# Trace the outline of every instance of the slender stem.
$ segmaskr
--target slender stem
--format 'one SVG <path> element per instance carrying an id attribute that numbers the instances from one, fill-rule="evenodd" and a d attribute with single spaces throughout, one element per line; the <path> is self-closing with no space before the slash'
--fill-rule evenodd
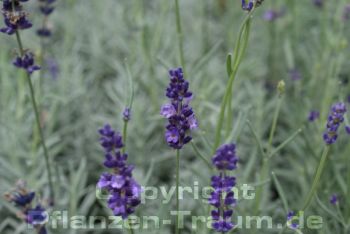
<path id="1" fill-rule="evenodd" d="M 193 149 L 195 152 L 202 160 L 208 167 L 211 170 L 213 170 L 213 166 L 212 165 L 207 158 L 203 155 L 201 153 L 193 141 L 191 141 L 191 145 L 193 148 Z"/>
<path id="2" fill-rule="evenodd" d="M 186 71 L 184 55 L 183 40 L 183 36 L 181 22 L 181 18 L 179 4 L 179 0 L 175 0 L 176 21 L 177 33 L 178 39 L 179 53 L 180 57 L 180 61 L 183 71 L 183 72 L 186 77 Z"/>
<path id="3" fill-rule="evenodd" d="M 179 197 L 179 176 L 180 158 L 180 151 L 178 148 L 176 151 L 176 209 L 177 213 L 176 220 L 176 226 L 175 233 L 178 234 L 180 233 L 179 226 L 179 202 L 180 204 Z"/>
<path id="4" fill-rule="evenodd" d="M 250 30 L 250 20 L 254 10 L 254 8 L 247 16 L 241 25 L 236 44 L 234 51 L 234 63 L 233 67 L 232 72 L 229 79 L 221 105 L 220 110 L 215 136 L 215 142 L 213 146 L 213 154 L 219 145 L 221 140 L 221 131 L 224 123 L 226 107 L 227 107 L 228 100 L 232 95 L 232 88 L 238 69 L 246 50 L 248 43 L 249 36 Z M 243 38 L 243 45 L 240 44 Z"/>
<path id="5" fill-rule="evenodd" d="M 305 211 L 308 207 L 309 206 L 316 191 L 322 174 L 325 167 L 326 162 L 328 157 L 329 149 L 330 151 L 330 147 L 329 145 L 325 147 L 322 154 L 321 159 L 318 166 L 316 171 L 315 174 L 311 188 L 309 192 L 302 208 L 302 211 Z"/>
<path id="6" fill-rule="evenodd" d="M 347 166 L 348 174 L 347 181 L 348 179 L 347 193 L 347 197 L 350 198 L 350 157 L 348 157 L 348 161 Z M 348 219 L 349 225 L 350 223 L 350 202 L 348 202 L 348 208 L 346 210 L 346 218 Z M 347 152 L 349 152 L 348 150 Z M 349 147 L 348 148 L 349 150 Z"/>
<path id="7" fill-rule="evenodd" d="M 278 100 L 277 107 L 276 107 L 274 116 L 272 126 L 270 132 L 268 144 L 268 150 L 267 150 L 270 154 L 270 152 L 272 145 L 275 132 L 279 115 L 283 99 L 281 98 L 283 97 L 279 97 Z"/>
<path id="8" fill-rule="evenodd" d="M 40 121 L 40 117 L 38 107 L 36 102 L 34 90 L 30 75 L 29 73 L 26 73 L 26 76 L 28 84 L 30 90 L 30 94 L 31 100 L 35 114 L 36 122 L 39 132 L 44 153 L 45 162 L 48 175 L 49 184 L 52 202 L 53 205 L 55 201 L 55 195 L 53 187 L 52 176 L 51 170 L 50 167 L 49 154 L 47 149 L 43 132 Z M 23 47 L 23 46 L 19 32 L 16 29 L 16 37 L 21 56 L 22 58 L 25 54 Z"/>
<path id="9" fill-rule="evenodd" d="M 124 120 L 123 133 L 123 143 L 124 145 L 122 149 L 121 150 L 123 155 L 125 153 L 126 149 L 127 133 L 128 121 L 126 120 Z"/>

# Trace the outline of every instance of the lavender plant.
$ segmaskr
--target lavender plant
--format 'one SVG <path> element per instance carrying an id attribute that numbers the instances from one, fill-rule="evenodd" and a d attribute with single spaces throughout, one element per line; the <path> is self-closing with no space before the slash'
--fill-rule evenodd
<path id="1" fill-rule="evenodd" d="M 25 70 L 27 82 L 29 87 L 30 95 L 33 108 L 35 115 L 36 122 L 40 135 L 41 142 L 44 153 L 45 162 L 48 175 L 49 186 L 51 193 L 51 201 L 53 205 L 55 198 L 52 179 L 52 175 L 50 165 L 50 160 L 48 151 L 46 146 L 45 139 L 41 123 L 38 106 L 35 97 L 34 89 L 33 84 L 31 78 L 31 74 L 35 71 L 39 70 L 41 68 L 35 64 L 34 57 L 33 53 L 23 47 L 20 32 L 22 30 L 28 29 L 32 27 L 32 25 L 28 18 L 27 12 L 23 9 L 22 2 L 26 2 L 29 0 L 4 0 L 2 4 L 3 5 L 2 9 L 4 18 L 4 22 L 6 26 L 0 29 L 0 31 L 6 34 L 11 35 L 15 35 L 18 46 L 18 50 L 17 55 L 13 63 L 15 67 Z"/>
<path id="2" fill-rule="evenodd" d="M 164 117 L 168 119 L 168 123 L 166 127 L 165 138 L 166 141 L 170 147 L 176 150 L 176 209 L 177 213 L 176 226 L 176 233 L 179 233 L 179 185 L 179 180 L 180 172 L 179 174 L 180 160 L 180 149 L 192 140 L 192 138 L 190 134 L 192 129 L 193 130 L 199 127 L 194 113 L 190 105 L 193 96 L 189 89 L 189 82 L 184 79 L 182 68 L 178 68 L 169 70 L 170 81 L 169 85 L 166 90 L 166 96 L 170 99 L 170 103 L 163 105 L 161 108 L 160 114 Z"/>
<path id="3" fill-rule="evenodd" d="M 41 203 L 39 203 L 35 206 L 33 206 L 33 201 L 35 197 L 35 192 L 30 191 L 28 190 L 25 181 L 19 180 L 16 184 L 15 188 L 9 192 L 5 193 L 5 199 L 13 204 L 20 209 L 18 215 L 22 220 L 28 224 L 33 226 L 38 234 L 47 234 L 47 230 L 45 224 L 48 219 L 48 215 L 45 209 Z"/>

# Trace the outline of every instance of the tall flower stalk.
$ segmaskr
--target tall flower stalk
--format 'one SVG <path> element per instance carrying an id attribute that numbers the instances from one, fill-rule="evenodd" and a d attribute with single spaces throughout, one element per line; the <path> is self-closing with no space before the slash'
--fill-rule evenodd
<path id="1" fill-rule="evenodd" d="M 27 18 L 28 13 L 24 11 L 21 2 L 25 2 L 28 0 L 3 0 L 3 9 L 4 22 L 6 27 L 0 29 L 0 31 L 9 35 L 15 34 L 18 47 L 19 53 L 13 63 L 17 67 L 22 69 L 26 71 L 26 78 L 28 85 L 32 104 L 35 115 L 36 122 L 40 137 L 44 153 L 45 162 L 48 175 L 49 184 L 51 196 L 51 201 L 54 205 L 55 197 L 52 179 L 52 175 L 50 167 L 50 162 L 48 150 L 46 146 L 45 139 L 40 119 L 39 110 L 35 97 L 34 87 L 31 78 L 31 74 L 35 71 L 40 70 L 39 66 L 35 65 L 34 59 L 34 55 L 23 47 L 23 46 L 20 34 L 20 30 L 31 28 L 33 26 Z"/>
<path id="2" fill-rule="evenodd" d="M 194 113 L 190 104 L 193 96 L 189 89 L 189 83 L 185 80 L 182 68 L 169 70 L 170 82 L 166 90 L 166 96 L 170 99 L 170 103 L 163 105 L 160 112 L 161 115 L 168 119 L 168 123 L 166 127 L 165 138 L 166 141 L 170 147 L 176 150 L 176 209 L 177 213 L 176 224 L 176 229 L 175 233 L 179 234 L 179 209 L 180 203 L 179 199 L 180 155 L 180 151 L 185 144 L 189 143 L 192 139 L 190 134 L 191 130 L 198 128 L 198 124 Z"/>
<path id="3" fill-rule="evenodd" d="M 323 139 L 326 145 L 324 149 L 318 166 L 315 173 L 312 185 L 308 194 L 302 207 L 302 211 L 306 210 L 310 204 L 318 187 L 322 173 L 323 173 L 328 157 L 330 149 L 332 144 L 336 143 L 338 136 L 338 130 L 341 125 L 344 121 L 344 116 L 347 110 L 344 103 L 340 102 L 335 104 L 331 107 L 330 114 L 329 114 L 326 126 L 326 130 L 323 135 Z"/>

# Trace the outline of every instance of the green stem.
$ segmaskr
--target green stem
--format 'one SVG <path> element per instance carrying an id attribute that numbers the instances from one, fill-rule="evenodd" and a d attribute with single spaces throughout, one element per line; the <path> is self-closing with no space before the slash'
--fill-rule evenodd
<path id="1" fill-rule="evenodd" d="M 315 174 L 311 188 L 308 194 L 303 206 L 302 207 L 302 211 L 305 211 L 308 207 L 309 206 L 316 191 L 322 174 L 325 167 L 326 162 L 328 157 L 329 149 L 330 151 L 330 147 L 328 144 L 323 151 L 320 162 L 315 173 Z"/>
<path id="2" fill-rule="evenodd" d="M 123 133 L 123 142 L 124 146 L 123 147 L 121 150 L 121 151 L 123 155 L 126 151 L 127 134 L 128 121 L 126 120 L 124 120 Z"/>
<path id="3" fill-rule="evenodd" d="M 207 166 L 210 170 L 213 170 L 213 166 L 212 165 L 209 161 L 205 156 L 201 154 L 199 150 L 193 141 L 191 141 L 191 145 L 193 148 L 193 149 L 195 152 L 202 160 Z"/>
<path id="4" fill-rule="evenodd" d="M 347 156 L 348 158 L 347 171 L 348 169 L 348 176 L 347 181 L 348 179 L 347 193 L 347 197 L 350 198 L 350 157 Z M 346 210 L 346 218 L 348 219 L 349 225 L 350 223 L 350 202 L 348 202 L 348 208 Z M 347 153 L 348 152 L 350 152 L 348 149 Z M 349 146 L 348 148 L 349 149 Z"/>
<path id="5" fill-rule="evenodd" d="M 35 115 L 36 122 L 39 132 L 44 153 L 45 162 L 48 175 L 49 184 L 52 202 L 53 205 L 55 200 L 55 195 L 53 187 L 52 176 L 50 167 L 49 154 L 47 149 L 43 132 L 40 122 L 40 117 L 38 107 L 36 102 L 34 90 L 30 75 L 29 73 L 26 73 L 26 76 L 28 84 L 30 91 L 30 95 Z M 16 37 L 21 56 L 22 58 L 25 54 L 23 47 L 23 46 L 19 32 L 16 29 Z"/>
<path id="6" fill-rule="evenodd" d="M 175 233 L 178 234 L 180 233 L 179 226 L 179 176 L 180 158 L 180 149 L 176 150 L 176 209 L 177 213 L 176 220 L 176 226 Z"/>
<path id="7" fill-rule="evenodd" d="M 232 97 L 232 88 L 238 69 L 246 50 L 248 42 L 250 30 L 250 22 L 251 16 L 254 11 L 254 8 L 247 16 L 243 22 L 240 28 L 237 41 L 234 52 L 234 63 L 231 75 L 230 76 L 221 105 L 220 110 L 215 136 L 215 142 L 213 146 L 213 153 L 219 145 L 221 140 L 221 131 L 224 123 L 225 113 L 228 101 L 229 98 Z M 241 41 L 243 38 L 243 46 L 241 45 Z"/>
<path id="8" fill-rule="evenodd" d="M 186 71 L 184 55 L 183 40 L 183 36 L 181 22 L 181 18 L 179 4 L 179 0 L 175 0 L 176 21 L 177 33 L 178 39 L 178 43 L 179 49 L 180 61 L 183 71 L 183 72 L 186 77 Z"/>
<path id="9" fill-rule="evenodd" d="M 276 129 L 278 119 L 282 103 L 283 100 L 281 96 L 280 98 L 279 96 L 277 106 L 275 110 L 272 126 L 270 132 L 268 144 L 268 150 L 269 154 L 272 146 L 274 136 Z"/>

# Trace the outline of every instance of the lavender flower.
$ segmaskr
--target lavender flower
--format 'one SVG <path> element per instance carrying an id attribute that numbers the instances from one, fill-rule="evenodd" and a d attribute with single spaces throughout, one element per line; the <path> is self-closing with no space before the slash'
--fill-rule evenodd
<path id="1" fill-rule="evenodd" d="M 226 170 L 230 171 L 235 169 L 238 161 L 238 157 L 236 155 L 236 146 L 233 144 L 226 144 L 218 148 L 215 154 L 212 159 L 213 164 L 219 171 L 219 175 L 211 177 L 211 185 L 214 189 L 208 201 L 214 208 L 211 213 L 213 221 L 212 226 L 216 231 L 221 232 L 227 232 L 231 230 L 234 226 L 231 219 L 233 213 L 232 209 L 236 203 L 234 196 L 234 194 L 232 190 L 236 183 L 236 177 L 226 176 Z"/>
<path id="2" fill-rule="evenodd" d="M 313 122 L 319 118 L 320 114 L 318 111 L 313 110 L 311 111 L 310 112 L 308 118 L 309 121 L 312 122 Z"/>
<path id="3" fill-rule="evenodd" d="M 9 201 L 14 203 L 20 210 L 19 217 L 28 224 L 32 225 L 36 229 L 38 234 L 46 234 L 47 232 L 45 225 L 48 219 L 48 215 L 46 211 L 41 204 L 37 204 L 35 208 L 32 208 L 32 204 L 35 196 L 34 192 L 27 190 L 25 182 L 20 180 L 16 184 L 16 188 L 10 192 L 5 194 L 5 199 Z"/>
<path id="4" fill-rule="evenodd" d="M 34 56 L 32 53 L 28 52 L 27 51 L 23 57 L 17 56 L 13 63 L 16 67 L 24 69 L 28 74 L 32 74 L 34 71 L 39 70 L 40 70 L 40 67 L 34 64 Z"/>
<path id="5" fill-rule="evenodd" d="M 347 100 L 348 103 L 350 103 L 350 95 L 348 95 Z"/>
<path id="6" fill-rule="evenodd" d="M 43 37 L 49 37 L 53 34 L 52 33 L 47 24 L 47 19 L 50 14 L 54 11 L 54 7 L 53 4 L 54 4 L 56 0 L 39 0 L 40 4 L 40 11 L 44 16 L 45 17 L 43 27 L 37 30 L 37 32 L 38 36 Z"/>
<path id="7" fill-rule="evenodd" d="M 109 193 L 108 206 L 113 212 L 114 216 L 119 216 L 125 219 L 135 211 L 135 207 L 140 204 L 141 188 L 139 184 L 132 178 L 132 173 L 134 166 L 126 164 L 128 155 L 119 151 L 123 146 L 122 137 L 112 129 L 110 125 L 105 125 L 99 132 L 101 136 L 100 141 L 101 145 L 104 149 L 105 153 L 104 167 L 114 170 L 110 173 L 108 172 L 102 174 L 97 185 L 98 188 L 106 190 Z"/>
<path id="8" fill-rule="evenodd" d="M 166 128 L 165 138 L 169 146 L 175 149 L 180 149 L 186 144 L 191 141 L 192 138 L 189 134 L 191 130 L 198 128 L 198 124 L 194 112 L 189 104 L 192 99 L 192 94 L 189 90 L 189 83 L 185 80 L 183 76 L 183 72 L 181 68 L 169 70 L 170 82 L 168 87 L 166 90 L 166 96 L 170 99 L 170 103 L 163 105 L 160 112 L 161 115 L 168 119 L 168 124 Z"/>
<path id="9" fill-rule="evenodd" d="M 123 120 L 125 121 L 129 121 L 131 118 L 131 112 L 130 108 L 126 107 L 124 110 L 123 115 Z"/>
<path id="10" fill-rule="evenodd" d="M 337 132 L 339 127 L 344 120 L 344 115 L 346 111 L 346 107 L 345 104 L 340 102 L 333 105 L 331 109 L 331 112 L 328 117 L 327 126 L 326 124 L 327 129 L 323 136 L 323 138 L 326 144 L 330 145 L 335 143 L 338 137 L 338 133 Z"/>
<path id="11" fill-rule="evenodd" d="M 335 194 L 333 194 L 330 198 L 330 200 L 329 200 L 332 205 L 336 205 L 338 202 L 338 196 Z"/>
<path id="12" fill-rule="evenodd" d="M 248 4 L 246 0 L 242 0 L 242 9 L 246 11 L 250 11 L 252 10 L 254 5 L 253 0 L 248 0 Z"/>
<path id="13" fill-rule="evenodd" d="M 320 8 L 322 8 L 324 4 L 324 0 L 313 0 L 314 5 Z"/>
<path id="14" fill-rule="evenodd" d="M 0 32 L 10 35 L 14 34 L 17 30 L 22 30 L 27 29 L 32 27 L 32 26 L 31 22 L 27 19 L 27 14 L 22 8 L 21 2 L 25 2 L 29 0 L 13 0 L 13 5 L 11 0 L 3 0 L 3 4 L 2 11 L 4 18 L 4 22 L 6 26 L 2 28 L 0 28 Z"/>

